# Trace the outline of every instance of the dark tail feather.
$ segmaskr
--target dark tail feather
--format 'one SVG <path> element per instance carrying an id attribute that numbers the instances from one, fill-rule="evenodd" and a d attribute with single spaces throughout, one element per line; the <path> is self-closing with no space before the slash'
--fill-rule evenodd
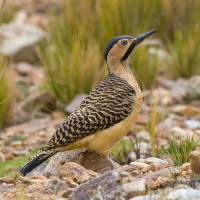
<path id="1" fill-rule="evenodd" d="M 46 152 L 44 147 L 43 149 L 41 149 L 39 153 L 34 157 L 23 167 L 22 168 L 20 171 L 20 173 L 24 176 L 38 166 L 45 161 L 50 157 L 54 155 L 54 154 L 58 152 L 54 149 L 48 150 L 46 150 Z"/>

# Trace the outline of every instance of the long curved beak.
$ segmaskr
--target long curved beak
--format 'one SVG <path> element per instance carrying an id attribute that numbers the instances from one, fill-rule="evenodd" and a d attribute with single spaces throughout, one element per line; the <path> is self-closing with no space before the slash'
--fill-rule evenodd
<path id="1" fill-rule="evenodd" d="M 141 34 L 135 37 L 133 37 L 134 40 L 133 41 L 128 49 L 122 58 L 121 61 L 125 61 L 129 56 L 132 52 L 135 47 L 136 46 L 141 43 L 144 39 L 150 36 L 156 32 L 158 31 L 155 29 L 153 30 L 151 30 Z"/>

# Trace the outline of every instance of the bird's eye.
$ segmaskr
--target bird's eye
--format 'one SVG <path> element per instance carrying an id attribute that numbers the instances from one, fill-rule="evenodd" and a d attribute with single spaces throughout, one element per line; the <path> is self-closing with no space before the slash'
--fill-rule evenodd
<path id="1" fill-rule="evenodd" d="M 125 40 L 124 39 L 121 43 L 122 46 L 126 46 L 127 45 L 127 41 Z"/>

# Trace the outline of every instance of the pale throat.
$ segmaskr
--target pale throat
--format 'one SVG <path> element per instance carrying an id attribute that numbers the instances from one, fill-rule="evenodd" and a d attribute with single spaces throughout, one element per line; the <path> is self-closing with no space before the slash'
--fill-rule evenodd
<path id="1" fill-rule="evenodd" d="M 126 80 L 130 85 L 134 87 L 136 86 L 135 82 L 135 78 L 132 73 L 129 66 L 129 59 L 125 60 L 127 61 L 122 62 L 118 62 L 112 63 L 114 62 L 109 63 L 111 64 L 110 66 L 108 62 L 108 67 L 109 71 L 114 73 L 118 76 Z M 138 85 L 137 86 L 138 88 Z"/>

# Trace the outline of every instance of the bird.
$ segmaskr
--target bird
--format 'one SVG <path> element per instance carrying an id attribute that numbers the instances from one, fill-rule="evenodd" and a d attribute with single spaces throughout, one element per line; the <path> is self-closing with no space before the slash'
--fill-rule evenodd
<path id="1" fill-rule="evenodd" d="M 102 155 L 104 155 L 107 160 L 110 161 L 109 156 L 114 145 L 127 134 L 135 122 L 141 109 L 142 101 L 142 96 L 140 88 L 129 67 L 129 59 L 135 47 L 139 44 L 146 38 L 150 36 L 158 30 L 153 29 L 137 36 L 131 36 L 127 35 L 117 36 L 109 40 L 106 45 L 104 52 L 104 55 L 108 70 L 108 75 L 94 87 L 89 94 L 75 110 L 74 112 L 69 115 L 52 136 L 47 144 L 39 150 L 39 151 L 19 172 L 24 176 L 46 160 L 58 152 L 62 152 L 84 147 L 93 150 Z"/>

